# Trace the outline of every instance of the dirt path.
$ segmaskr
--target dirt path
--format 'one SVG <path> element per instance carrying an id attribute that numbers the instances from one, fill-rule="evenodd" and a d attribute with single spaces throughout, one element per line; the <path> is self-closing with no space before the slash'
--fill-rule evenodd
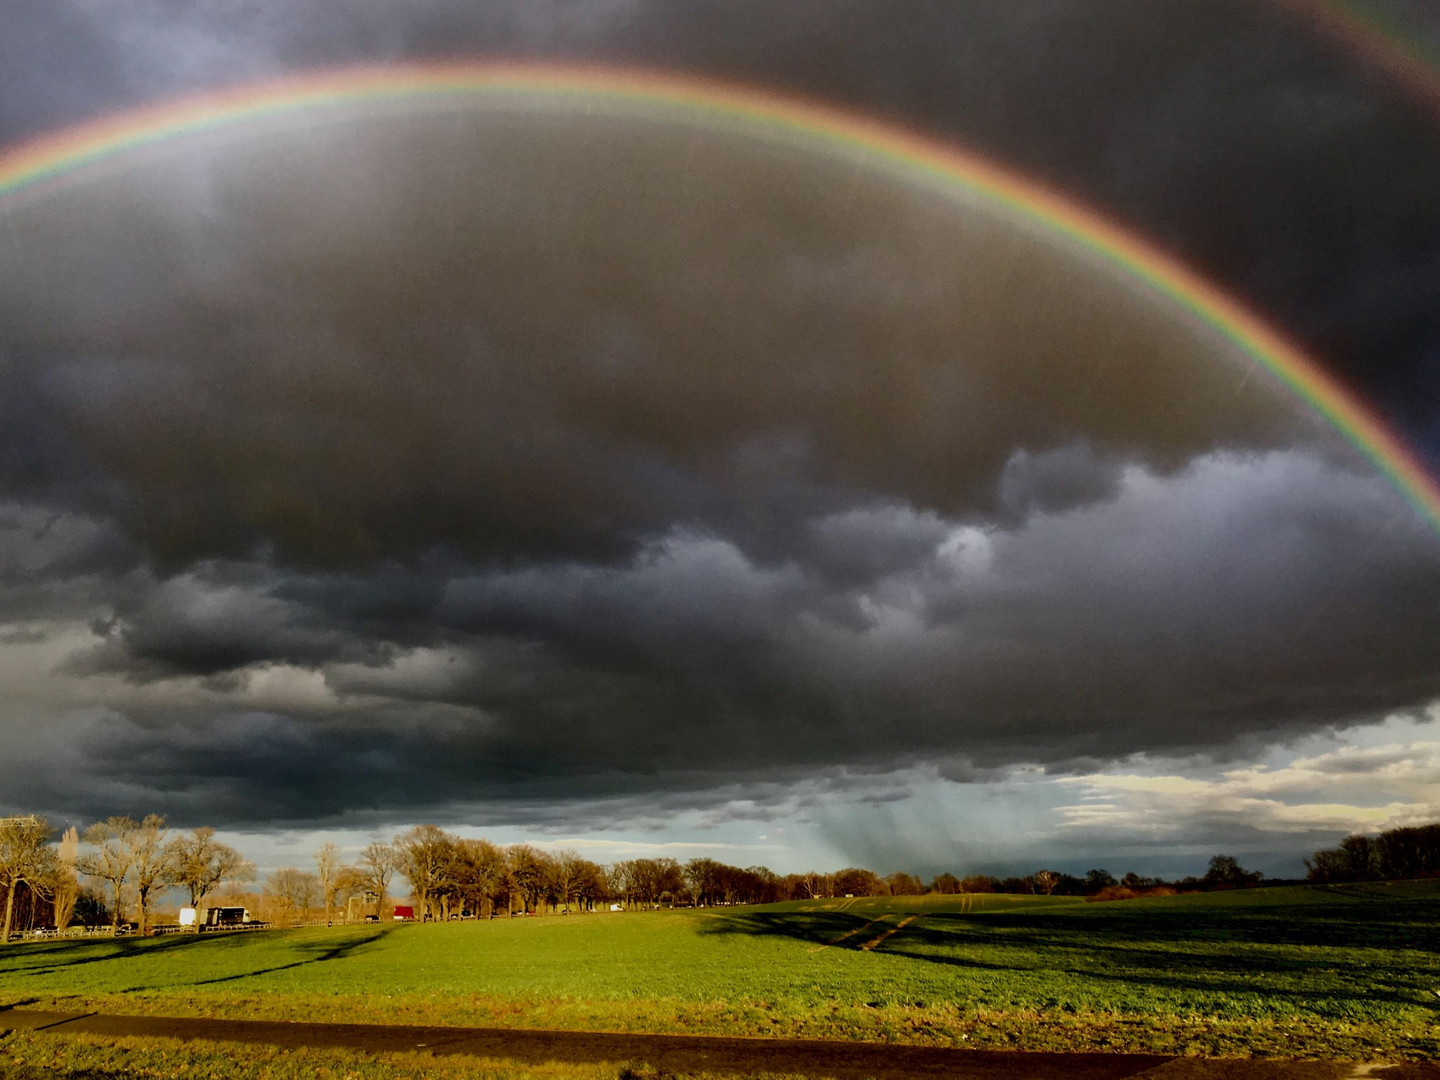
<path id="1" fill-rule="evenodd" d="M 646 1062 L 664 1072 L 786 1072 L 848 1080 L 940 1076 L 969 1080 L 1107 1080 L 1144 1076 L 1153 1080 L 1336 1080 L 1365 1076 L 1383 1080 L 1440 1080 L 1440 1065 L 1369 1066 L 1316 1062 L 1212 1061 L 1144 1055 L 1089 1053 L 1061 1054 L 970 1050 L 826 1041 L 428 1026 L 305 1023 L 49 1012 L 11 1008 L 0 1012 L 0 1031 L 21 1030 L 66 1035 L 137 1036 L 257 1043 L 287 1047 L 336 1047 L 372 1052 L 428 1052 L 501 1058 L 519 1062 Z"/>

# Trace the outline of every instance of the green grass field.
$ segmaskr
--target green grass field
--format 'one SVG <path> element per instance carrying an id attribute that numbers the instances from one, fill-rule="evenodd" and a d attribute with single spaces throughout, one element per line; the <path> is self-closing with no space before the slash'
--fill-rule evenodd
<path id="1" fill-rule="evenodd" d="M 18 944 L 0 951 L 0 1001 L 117 1011 L 323 1020 L 425 1022 L 868 1039 L 1030 1049 L 1101 1049 L 1382 1059 L 1434 1059 L 1440 1049 L 1440 882 L 1415 884 L 1277 888 L 1102 904 L 1008 896 L 859 899 L 746 908 L 602 914 L 416 926 L 336 928 L 205 936 Z"/>

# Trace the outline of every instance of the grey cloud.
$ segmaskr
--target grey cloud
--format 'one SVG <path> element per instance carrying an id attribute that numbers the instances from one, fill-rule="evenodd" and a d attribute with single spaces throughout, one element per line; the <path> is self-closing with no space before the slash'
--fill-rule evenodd
<path id="1" fill-rule="evenodd" d="M 1099 462 L 1087 444 L 1077 443 L 1036 453 L 1024 449 L 1016 451 L 1006 463 L 999 482 L 1000 503 L 1006 512 L 1022 519 L 1034 511 L 1060 511 L 1113 497 L 1119 489 L 1123 471 L 1123 461 Z"/>
<path id="2" fill-rule="evenodd" d="M 1417 754 L 1413 747 L 1386 746 L 1351 750 L 1343 754 L 1330 754 L 1297 762 L 1298 766 L 1321 774 L 1352 775 L 1370 774 L 1380 770 L 1389 770 L 1396 766 L 1414 764 Z"/>
<path id="3" fill-rule="evenodd" d="M 906 505 L 857 506 L 822 518 L 811 524 L 811 541 L 807 551 L 808 561 L 823 573 L 842 582 L 858 584 L 914 566 L 927 560 L 946 539 L 949 531 L 946 522 L 933 512 L 918 513 Z"/>
<path id="4" fill-rule="evenodd" d="M 141 554 L 109 522 L 85 517 L 52 507 L 20 503 L 0 504 L 0 588 L 66 581 L 93 575 L 117 575 L 133 569 Z"/>
<path id="5" fill-rule="evenodd" d="M 817 777 L 843 767 L 853 798 L 887 799 L 887 772 L 929 760 L 952 782 L 994 781 L 1019 762 L 1042 764 L 1050 774 L 1085 772 L 1136 753 L 1224 753 L 1236 741 L 1271 740 L 1383 713 L 1440 695 L 1427 643 L 1440 630 L 1427 597 L 1440 570 L 1431 534 L 1396 517 L 1388 532 L 1375 524 L 1404 510 L 1378 481 L 1294 452 L 1252 460 L 1216 455 L 1169 479 L 1132 469 L 1115 501 L 978 534 L 969 553 L 943 540 L 928 558 L 844 587 L 798 566 L 766 570 L 718 539 L 680 535 L 620 566 L 553 565 L 518 571 L 468 571 L 434 609 L 434 644 L 365 661 L 316 661 L 339 702 L 320 711 L 268 717 L 249 750 L 251 725 L 222 703 L 148 712 L 155 735 L 131 748 L 117 735 L 104 775 L 150 785 L 162 799 L 169 774 L 244 790 L 220 807 L 253 821 L 267 784 L 282 789 L 283 817 L 378 820 L 398 806 L 466 807 L 496 799 L 554 803 L 557 822 L 588 801 L 642 792 L 662 805 L 712 805 L 725 785 L 740 785 L 726 799 L 755 799 L 790 776 Z M 283 617 L 255 639 L 273 662 L 301 662 Z M 337 610 L 324 633 L 372 644 Z"/>
<path id="6" fill-rule="evenodd" d="M 107 641 L 72 659 L 67 669 L 78 674 L 121 670 L 137 678 L 159 678 L 177 673 L 211 675 L 261 663 L 314 666 L 327 661 L 381 661 L 388 652 L 384 641 L 362 641 L 356 635 L 316 617 L 309 610 L 257 590 L 252 582 L 225 582 L 202 572 L 180 575 L 156 584 L 134 608 L 122 607 L 117 618 L 105 627 Z"/>

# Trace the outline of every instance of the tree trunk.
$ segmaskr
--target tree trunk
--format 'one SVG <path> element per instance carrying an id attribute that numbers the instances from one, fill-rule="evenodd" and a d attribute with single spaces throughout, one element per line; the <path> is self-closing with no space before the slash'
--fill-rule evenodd
<path id="1" fill-rule="evenodd" d="M 3 930 L 0 930 L 0 943 L 9 944 L 11 935 L 14 899 L 17 883 L 12 883 L 7 890 Z"/>

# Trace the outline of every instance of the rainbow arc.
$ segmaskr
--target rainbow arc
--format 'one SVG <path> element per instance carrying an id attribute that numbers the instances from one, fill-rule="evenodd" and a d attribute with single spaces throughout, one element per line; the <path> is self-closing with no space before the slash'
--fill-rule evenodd
<path id="1" fill-rule="evenodd" d="M 1106 261 L 1210 327 L 1267 370 L 1358 448 L 1436 530 L 1440 532 L 1440 483 L 1376 413 L 1291 342 L 1238 301 L 1178 261 L 1121 226 L 1059 194 L 979 156 L 893 124 L 797 98 L 685 76 L 611 69 L 529 64 L 462 63 L 337 70 L 214 93 L 121 114 L 29 142 L 0 155 L 0 210 L 5 199 L 142 147 L 227 126 L 311 110 L 422 98 L 535 95 L 685 110 L 747 126 L 761 136 L 795 140 L 813 147 L 864 152 L 942 184 L 954 185 L 1057 234 Z"/>

